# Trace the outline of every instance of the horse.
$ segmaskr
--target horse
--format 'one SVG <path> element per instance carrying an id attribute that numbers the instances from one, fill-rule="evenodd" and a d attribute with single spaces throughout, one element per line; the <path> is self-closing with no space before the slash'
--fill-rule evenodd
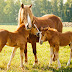
<path id="1" fill-rule="evenodd" d="M 2 49 L 5 45 L 9 46 L 14 47 L 13 52 L 12 52 L 10 60 L 7 66 L 7 68 L 8 70 L 11 64 L 11 62 L 15 54 L 17 48 L 20 47 L 20 59 L 21 57 L 20 67 L 23 67 L 23 57 L 25 46 L 27 42 L 27 39 L 29 35 L 29 31 L 30 32 L 34 33 L 34 35 L 36 31 L 37 33 L 38 31 L 35 26 L 32 26 L 31 30 L 26 30 L 25 26 L 26 25 L 22 24 L 17 28 L 17 30 L 13 32 L 6 31 L 8 30 L 0 29 L 0 51 L 1 53 Z M 33 31 L 34 31 L 34 32 L 33 32 Z"/>
<path id="2" fill-rule="evenodd" d="M 70 64 L 71 59 L 72 55 L 72 32 L 69 31 L 69 32 L 62 33 L 57 31 L 58 30 L 56 30 L 52 28 L 49 27 L 45 28 L 41 28 L 41 32 L 39 32 L 40 40 L 40 44 L 44 43 L 42 42 L 46 40 L 49 42 L 50 46 L 50 58 L 49 67 L 51 63 L 52 65 L 52 59 L 53 61 L 57 60 L 58 62 L 58 68 L 62 67 L 61 66 L 59 59 L 59 53 L 58 55 L 59 50 L 59 46 L 65 46 L 69 45 L 70 47 L 71 52 L 70 53 L 70 58 L 67 64 L 68 67 Z"/>
<path id="3" fill-rule="evenodd" d="M 52 28 L 54 28 L 58 30 L 60 32 L 62 32 L 62 28 L 63 26 L 61 21 L 60 18 L 52 14 L 43 16 L 41 17 L 35 17 L 33 14 L 31 9 L 32 5 L 31 3 L 31 5 L 27 5 L 21 4 L 21 6 L 19 10 L 18 19 L 18 26 L 22 24 L 23 22 L 27 27 L 27 29 L 31 29 L 32 25 L 35 24 L 39 30 L 41 28 L 39 27 L 44 27 L 44 28 L 48 26 Z M 31 43 L 33 50 L 33 51 L 35 58 L 35 64 L 38 64 L 38 61 L 36 53 L 36 42 L 39 42 L 39 37 L 38 37 L 35 35 L 30 33 L 28 39 L 28 41 L 26 41 L 30 43 Z M 28 61 L 27 56 L 27 42 L 26 44 L 25 49 L 24 54 L 25 52 L 25 63 L 29 62 Z"/>

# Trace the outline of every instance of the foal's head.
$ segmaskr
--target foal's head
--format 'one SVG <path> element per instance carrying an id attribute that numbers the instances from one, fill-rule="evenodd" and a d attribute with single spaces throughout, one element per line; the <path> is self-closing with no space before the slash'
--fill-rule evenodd
<path id="1" fill-rule="evenodd" d="M 39 34 L 39 43 L 42 44 L 44 40 L 45 42 L 47 38 L 47 36 L 48 30 L 47 32 L 48 28 L 42 28 L 40 29 L 41 31 Z"/>
<path id="2" fill-rule="evenodd" d="M 51 34 L 55 31 L 56 31 L 58 30 L 48 27 L 44 28 L 41 28 L 41 32 L 39 34 L 40 39 L 39 37 L 39 43 L 42 44 L 43 42 L 44 41 L 49 40 L 51 38 Z"/>
<path id="3" fill-rule="evenodd" d="M 22 3 L 19 11 L 18 20 L 18 24 L 20 24 L 24 23 L 27 28 L 27 29 L 31 29 L 32 26 L 33 16 L 31 9 L 32 5 L 24 5 Z"/>
<path id="4" fill-rule="evenodd" d="M 20 24 L 17 30 L 17 31 L 25 33 L 25 32 L 29 32 L 35 35 L 39 32 L 36 25 L 34 24 L 31 29 L 29 29 L 27 30 L 23 22 L 21 25 Z"/>

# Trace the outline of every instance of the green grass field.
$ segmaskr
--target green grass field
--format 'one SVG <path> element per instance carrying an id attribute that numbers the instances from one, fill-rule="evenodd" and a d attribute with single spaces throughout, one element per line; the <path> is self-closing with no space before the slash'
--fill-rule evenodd
<path id="1" fill-rule="evenodd" d="M 0 55 L 0 72 L 24 72 L 22 71 L 27 72 L 72 72 L 72 60 L 70 66 L 66 68 L 65 67 L 69 59 L 70 54 L 70 50 L 69 46 L 61 47 L 60 48 L 59 53 L 59 57 L 61 64 L 62 67 L 59 69 L 57 69 L 57 62 L 53 62 L 52 66 L 51 67 L 47 66 L 49 65 L 50 55 L 50 50 L 48 42 L 44 42 L 43 45 L 39 45 L 41 44 L 37 43 L 37 54 L 39 62 L 39 64 L 35 66 L 33 66 L 34 60 L 34 56 L 32 52 L 32 48 L 30 43 L 28 43 L 28 48 L 27 46 L 28 50 L 28 64 L 23 66 L 25 67 L 23 71 L 19 66 L 20 64 L 20 52 L 19 47 L 17 50 L 15 54 L 15 56 L 12 61 L 11 64 L 11 66 L 9 70 L 7 70 L 7 65 L 10 59 L 11 54 L 13 49 L 12 47 L 5 46 L 1 52 Z M 18 26 L 12 25 L 0 25 L 0 29 L 5 29 L 11 31 L 15 31 L 17 27 Z M 63 32 L 70 31 L 72 31 L 72 27 L 64 27 L 63 30 Z"/>

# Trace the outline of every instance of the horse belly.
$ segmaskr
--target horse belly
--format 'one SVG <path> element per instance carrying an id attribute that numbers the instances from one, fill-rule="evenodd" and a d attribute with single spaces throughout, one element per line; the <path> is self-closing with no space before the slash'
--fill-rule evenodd
<path id="1" fill-rule="evenodd" d="M 15 47 L 17 46 L 16 42 L 12 40 L 14 40 L 15 39 L 11 40 L 10 37 L 7 41 L 6 45 L 8 46 Z"/>
<path id="2" fill-rule="evenodd" d="M 60 46 L 66 46 L 70 44 L 70 40 L 64 40 L 66 41 L 61 41 Z"/>

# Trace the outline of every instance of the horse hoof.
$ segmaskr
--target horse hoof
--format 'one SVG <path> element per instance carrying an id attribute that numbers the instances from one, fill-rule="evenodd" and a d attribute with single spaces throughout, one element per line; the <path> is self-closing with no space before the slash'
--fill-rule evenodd
<path id="1" fill-rule="evenodd" d="M 38 61 L 37 63 L 32 64 L 34 65 L 38 65 Z"/>
<path id="2" fill-rule="evenodd" d="M 24 62 L 24 65 L 28 65 L 28 62 Z"/>
<path id="3" fill-rule="evenodd" d="M 52 66 L 52 63 L 49 63 L 49 67 Z"/>
<path id="4" fill-rule="evenodd" d="M 62 66 L 58 66 L 58 69 L 62 68 L 60 67 Z"/>
<path id="5" fill-rule="evenodd" d="M 24 66 L 25 65 L 20 65 L 19 67 L 23 68 Z"/>
<path id="6" fill-rule="evenodd" d="M 10 65 L 7 65 L 7 71 L 10 67 Z"/>

